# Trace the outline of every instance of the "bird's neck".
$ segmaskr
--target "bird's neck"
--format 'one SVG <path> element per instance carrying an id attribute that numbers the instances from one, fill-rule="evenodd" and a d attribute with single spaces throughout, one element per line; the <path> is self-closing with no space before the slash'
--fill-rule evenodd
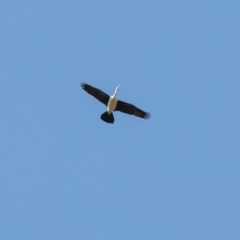
<path id="1" fill-rule="evenodd" d="M 118 90 L 118 88 L 116 88 L 114 93 L 112 97 L 115 98 Z"/>

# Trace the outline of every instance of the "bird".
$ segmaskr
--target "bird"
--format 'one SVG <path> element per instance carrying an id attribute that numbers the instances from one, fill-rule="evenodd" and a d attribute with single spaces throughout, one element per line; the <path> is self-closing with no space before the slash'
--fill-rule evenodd
<path id="1" fill-rule="evenodd" d="M 113 124 L 114 122 L 114 117 L 113 112 L 115 111 L 119 111 L 128 114 L 133 115 L 137 117 L 145 119 L 149 119 L 151 115 L 149 112 L 146 112 L 138 108 L 134 105 L 117 99 L 116 95 L 120 87 L 120 85 L 117 86 L 113 95 L 111 96 L 110 96 L 101 90 L 81 81 L 80 87 L 84 90 L 90 95 L 97 99 L 107 107 L 106 111 L 100 116 L 101 119 L 107 123 Z"/>

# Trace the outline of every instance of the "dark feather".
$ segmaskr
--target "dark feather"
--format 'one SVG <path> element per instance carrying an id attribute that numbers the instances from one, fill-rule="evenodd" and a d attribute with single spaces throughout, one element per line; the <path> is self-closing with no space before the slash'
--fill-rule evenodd
<path id="1" fill-rule="evenodd" d="M 137 117 L 139 117 L 145 119 L 149 119 L 151 115 L 149 114 L 151 113 L 145 112 L 142 110 L 131 104 L 118 100 L 117 105 L 115 111 L 120 111 L 127 114 L 133 115 Z"/>
<path id="2" fill-rule="evenodd" d="M 107 106 L 110 96 L 99 89 L 98 89 L 87 84 L 82 82 L 80 85 L 81 85 L 82 89 L 86 91 L 89 94 L 94 97 Z"/>

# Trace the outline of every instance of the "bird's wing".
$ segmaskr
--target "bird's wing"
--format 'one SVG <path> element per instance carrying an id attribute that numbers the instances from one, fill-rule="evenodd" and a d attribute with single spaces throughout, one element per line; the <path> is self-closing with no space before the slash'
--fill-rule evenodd
<path id="1" fill-rule="evenodd" d="M 142 110 L 131 104 L 118 100 L 117 105 L 115 111 L 120 111 L 127 114 L 133 115 L 137 117 L 144 118 L 142 119 L 147 119 L 151 117 L 150 113 L 146 112 L 145 112 Z"/>
<path id="2" fill-rule="evenodd" d="M 110 96 L 99 89 L 98 89 L 87 84 L 82 82 L 80 85 L 81 85 L 82 89 L 86 91 L 89 94 L 94 97 L 107 106 Z"/>

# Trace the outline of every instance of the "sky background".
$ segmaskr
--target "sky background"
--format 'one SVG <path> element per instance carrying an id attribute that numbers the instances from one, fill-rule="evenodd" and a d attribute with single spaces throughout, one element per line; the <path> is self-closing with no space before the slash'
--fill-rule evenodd
<path id="1" fill-rule="evenodd" d="M 79 239 L 90 240 L 171 239 L 176 240 L 197 239 L 240 239 L 240 43 L 240 1 L 219 0 L 145 1 L 11 1 L 0 2 L 0 227 L 0 239 Z M 105 106 L 81 90 L 80 85 L 82 81 L 99 88 L 112 95 L 117 85 L 121 84 L 117 97 L 122 100 L 131 103 L 152 114 L 151 120 L 143 120 L 116 111 L 114 125 L 101 121 L 100 116 L 105 110 Z"/>

